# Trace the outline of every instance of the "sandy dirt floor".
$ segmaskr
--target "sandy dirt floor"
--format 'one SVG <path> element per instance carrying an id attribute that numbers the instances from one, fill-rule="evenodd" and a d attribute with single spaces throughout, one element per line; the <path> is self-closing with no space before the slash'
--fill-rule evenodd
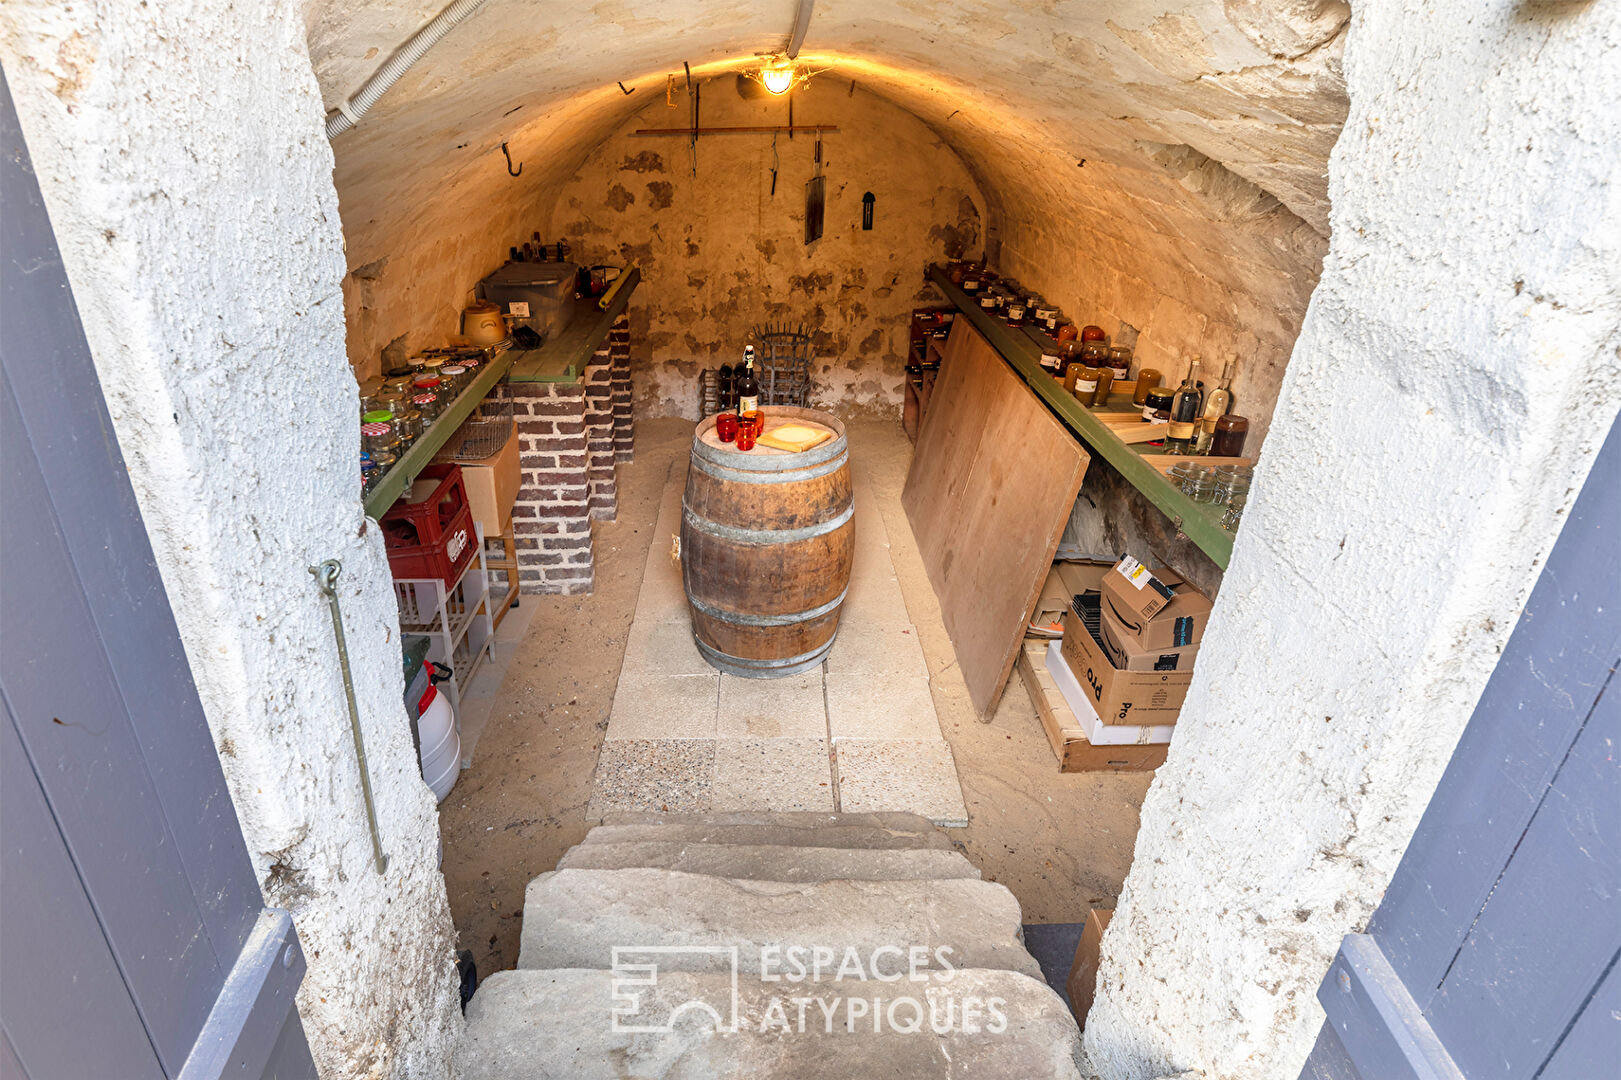
<path id="1" fill-rule="evenodd" d="M 587 597 L 524 597 L 530 626 L 508 668 L 470 768 L 441 807 L 446 883 L 462 947 L 473 950 L 481 975 L 516 965 L 525 885 L 586 835 L 591 780 L 608 719 L 649 543 L 670 541 L 651 536 L 670 462 L 688 452 L 692 423 L 681 420 L 641 420 L 636 427 L 636 461 L 618 468 L 618 520 L 595 525 L 595 591 Z M 922 640 L 941 728 L 953 747 L 971 825 L 948 833 L 987 879 L 1004 883 L 1019 898 L 1027 923 L 1076 922 L 1090 905 L 1112 907 L 1128 869 L 1149 774 L 1061 774 L 1021 680 L 1014 674 L 990 723 L 980 722 L 972 707 L 900 501 L 912 447 L 897 423 L 858 421 L 848 425 L 853 459 L 868 471 L 884 520 L 908 612 Z"/>

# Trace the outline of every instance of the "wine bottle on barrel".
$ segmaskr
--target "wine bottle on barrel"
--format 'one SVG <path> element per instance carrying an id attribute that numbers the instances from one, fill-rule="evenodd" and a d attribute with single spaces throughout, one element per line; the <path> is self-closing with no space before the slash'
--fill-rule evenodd
<path id="1" fill-rule="evenodd" d="M 742 374 L 736 377 L 737 385 L 737 410 L 741 414 L 759 410 L 759 388 L 754 369 L 754 346 L 746 345 L 744 351 L 744 369 Z"/>

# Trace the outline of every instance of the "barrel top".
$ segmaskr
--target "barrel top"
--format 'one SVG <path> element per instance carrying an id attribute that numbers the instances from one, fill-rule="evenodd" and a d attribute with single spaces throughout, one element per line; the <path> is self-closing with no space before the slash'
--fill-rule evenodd
<path id="1" fill-rule="evenodd" d="M 735 444 L 721 443 L 714 433 L 716 418 L 712 416 L 700 421 L 695 429 L 692 456 L 739 471 L 784 472 L 810 467 L 845 455 L 848 449 L 845 428 L 840 420 L 826 412 L 789 406 L 763 406 L 760 411 L 765 415 L 767 433 L 780 424 L 795 423 L 827 429 L 835 435 L 832 439 L 798 453 L 760 445 L 749 451 L 736 450 Z"/>

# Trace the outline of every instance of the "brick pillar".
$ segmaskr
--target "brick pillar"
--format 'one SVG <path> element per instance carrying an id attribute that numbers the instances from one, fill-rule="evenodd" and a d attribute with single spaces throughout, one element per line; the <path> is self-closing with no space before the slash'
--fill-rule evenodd
<path id="1" fill-rule="evenodd" d="M 628 317 L 621 315 L 615 322 L 609 335 L 611 380 L 611 394 L 615 458 L 616 462 L 625 463 L 633 460 L 634 443 L 633 437 L 632 394 Z"/>
<path id="2" fill-rule="evenodd" d="M 613 520 L 616 515 L 615 454 L 611 392 L 611 343 L 605 341 L 586 362 L 583 374 L 584 416 L 587 451 L 590 517 L 595 520 Z"/>
<path id="3" fill-rule="evenodd" d="M 585 385 L 581 382 L 513 382 L 514 407 L 520 438 L 522 480 L 513 511 L 513 523 L 520 573 L 520 591 L 524 594 L 581 594 L 590 592 L 594 583 L 588 468 Z"/>

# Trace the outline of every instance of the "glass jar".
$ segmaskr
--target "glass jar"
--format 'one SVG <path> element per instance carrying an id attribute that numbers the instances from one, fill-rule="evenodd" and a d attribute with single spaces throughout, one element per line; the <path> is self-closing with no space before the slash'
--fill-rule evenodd
<path id="1" fill-rule="evenodd" d="M 425 428 L 433 422 L 441 413 L 444 407 L 436 390 L 431 389 L 420 389 L 411 397 L 411 405 L 421 414 L 423 424 Z"/>
<path id="2" fill-rule="evenodd" d="M 1084 360 L 1071 366 L 1077 372 L 1072 391 L 1073 395 L 1082 405 L 1090 407 L 1095 403 L 1098 381 L 1098 368 L 1087 364 Z"/>
<path id="3" fill-rule="evenodd" d="M 1011 327 L 1022 327 L 1026 320 L 1026 306 L 1024 300 L 1012 296 L 1007 302 L 1004 308 L 1004 314 L 1007 325 Z"/>
<path id="4" fill-rule="evenodd" d="M 1242 455 L 1250 424 L 1247 418 L 1228 413 L 1215 420 L 1214 431 L 1208 454 L 1217 457 L 1237 457 Z"/>
<path id="5" fill-rule="evenodd" d="M 1098 373 L 1097 380 L 1097 387 L 1094 404 L 1100 406 L 1106 405 L 1111 391 L 1114 378 L 1114 372 L 1112 368 L 1104 366 L 1096 369 Z"/>
<path id="6" fill-rule="evenodd" d="M 1140 369 L 1138 373 L 1133 396 L 1133 403 L 1139 406 L 1146 404 L 1146 397 L 1149 391 L 1159 386 L 1162 378 L 1162 373 L 1156 369 L 1145 367 Z"/>
<path id="7" fill-rule="evenodd" d="M 1240 522 L 1247 503 L 1247 495 L 1235 495 L 1229 501 L 1220 524 L 1223 529 L 1231 532 L 1236 530 Z"/>
<path id="8" fill-rule="evenodd" d="M 1215 466 L 1213 477 L 1215 488 L 1215 501 L 1225 504 L 1230 502 L 1236 497 L 1247 497 L 1252 481 L 1252 469 L 1248 466 L 1229 466 Z"/>
<path id="9" fill-rule="evenodd" d="M 1109 361 L 1108 348 L 1106 344 L 1095 340 L 1089 340 L 1082 338 L 1081 355 L 1084 362 L 1093 367 L 1101 367 L 1108 366 Z"/>
<path id="10" fill-rule="evenodd" d="M 360 470 L 362 494 L 363 497 L 370 494 L 381 474 L 372 461 L 364 459 L 360 463 Z"/>
<path id="11" fill-rule="evenodd" d="M 448 364 L 442 367 L 439 372 L 442 380 L 449 385 L 452 397 L 460 394 L 470 380 L 468 376 L 468 370 L 463 364 Z"/>
<path id="12" fill-rule="evenodd" d="M 389 417 L 383 420 L 363 422 L 360 429 L 362 449 L 374 455 L 379 452 L 391 451 L 397 442 L 397 437 L 394 432 L 391 414 L 382 414 Z M 374 416 L 379 414 L 373 413 L 367 415 Z"/>
<path id="13" fill-rule="evenodd" d="M 1175 476 L 1175 481 L 1182 492 L 1198 503 L 1208 504 L 1216 501 L 1218 486 L 1216 480 L 1216 472 L 1213 467 L 1193 462 L 1184 462 L 1172 468 L 1169 475 Z"/>
<path id="14" fill-rule="evenodd" d="M 1155 386 L 1146 391 L 1142 405 L 1142 417 L 1145 422 L 1168 422 L 1174 394 L 1168 389 Z"/>
<path id="15" fill-rule="evenodd" d="M 395 391 L 387 391 L 377 396 L 377 409 L 386 410 L 392 415 L 397 415 L 407 407 L 409 396 L 408 388 Z"/>
<path id="16" fill-rule="evenodd" d="M 1133 353 L 1130 347 L 1119 345 L 1109 346 L 1108 352 L 1109 356 L 1108 363 L 1115 374 L 1115 378 L 1120 381 L 1128 381 Z"/>
<path id="17" fill-rule="evenodd" d="M 997 307 L 997 297 L 993 294 L 987 293 L 979 297 L 979 306 L 983 311 L 994 312 Z"/>
<path id="18" fill-rule="evenodd" d="M 447 359 L 442 355 L 422 355 L 418 360 L 422 374 L 435 374 L 447 363 Z"/>
<path id="19" fill-rule="evenodd" d="M 395 432 L 399 439 L 402 451 L 422 435 L 423 428 L 423 415 L 417 408 L 406 408 L 402 406 L 402 410 L 394 415 Z"/>
<path id="20" fill-rule="evenodd" d="M 1101 327 L 1091 324 L 1082 327 L 1080 334 L 1081 340 L 1084 342 L 1094 341 L 1103 342 L 1107 348 L 1107 335 Z"/>

